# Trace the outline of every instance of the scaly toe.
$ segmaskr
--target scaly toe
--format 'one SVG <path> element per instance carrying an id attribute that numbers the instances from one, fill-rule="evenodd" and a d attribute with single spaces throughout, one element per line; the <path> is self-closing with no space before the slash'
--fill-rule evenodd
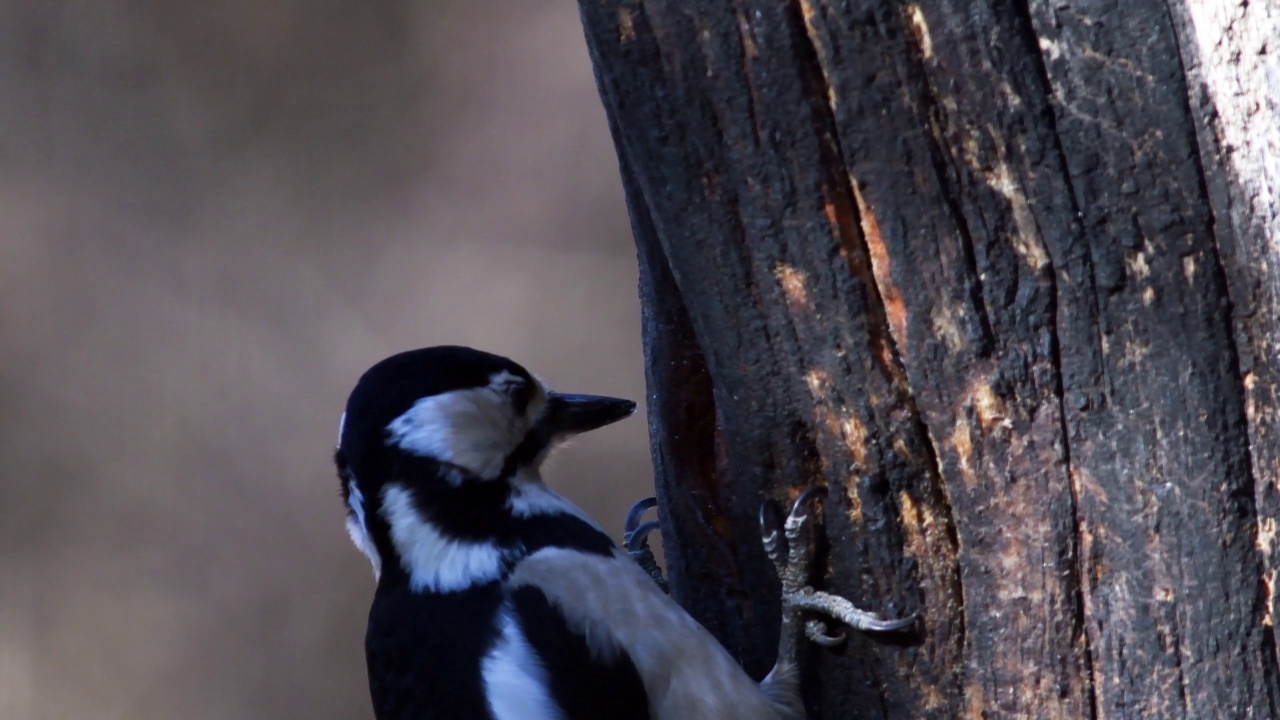
<path id="1" fill-rule="evenodd" d="M 810 611 L 820 613 L 857 630 L 875 632 L 891 632 L 907 628 L 915 623 L 917 617 L 913 614 L 901 619 L 887 620 L 869 612 L 859 609 L 849 600 L 841 596 L 807 587 L 803 587 L 796 592 L 783 597 L 784 605 L 798 611 Z"/>
<path id="2" fill-rule="evenodd" d="M 858 630 L 870 632 L 890 632 L 907 628 L 915 624 L 915 616 L 894 620 L 887 620 L 858 608 L 846 598 L 814 589 L 809 583 L 812 560 L 811 544 L 804 530 L 811 519 L 812 506 L 827 495 L 825 487 L 812 487 L 799 494 L 784 521 L 779 521 L 777 506 L 768 502 L 761 508 L 761 530 L 766 552 L 774 563 L 782 586 L 783 619 L 779 650 L 780 662 L 796 662 L 798 650 L 796 642 L 800 633 L 813 642 L 826 647 L 836 646 L 846 641 L 847 635 L 843 631 L 830 634 L 827 621 L 808 617 L 817 614 Z"/>
<path id="3" fill-rule="evenodd" d="M 785 569 L 779 573 L 784 595 L 789 594 L 808 584 L 811 570 L 812 556 L 809 540 L 804 534 L 804 530 L 810 519 L 809 509 L 815 499 L 825 498 L 827 490 L 823 487 L 813 487 L 804 491 L 796 498 L 784 523 L 785 550 L 786 556 Z"/>

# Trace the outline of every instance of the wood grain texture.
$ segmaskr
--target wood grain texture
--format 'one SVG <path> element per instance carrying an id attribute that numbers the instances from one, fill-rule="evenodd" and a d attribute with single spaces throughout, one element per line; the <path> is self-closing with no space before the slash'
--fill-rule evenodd
<path id="1" fill-rule="evenodd" d="M 1280 515 L 1280 260 L 1280 105 L 1280 55 L 1274 49 L 1280 34 L 1280 6 L 1273 3 L 1246 3 L 1218 0 L 1191 3 L 1180 0 L 1170 3 L 1188 81 L 1202 167 L 1214 215 L 1216 239 L 1231 300 L 1233 324 L 1245 397 L 1255 494 L 1259 518 L 1256 544 L 1264 565 L 1265 625 L 1275 634 L 1274 618 L 1280 610 L 1280 546 L 1277 541 L 1277 519 Z"/>
<path id="2" fill-rule="evenodd" d="M 1270 610 L 1275 596 L 1275 282 L 1276 212 L 1256 187 L 1275 187 L 1264 166 L 1220 162 L 1219 147 L 1234 136 L 1210 111 L 1209 75 L 1187 67 L 1195 13 L 1150 0 L 1062 3 L 998 1 L 692 2 L 580 0 L 584 26 L 618 151 L 640 256 L 655 463 L 677 596 L 755 673 L 768 667 L 776 634 L 776 590 L 754 532 L 759 499 L 826 484 L 827 586 L 888 615 L 917 610 L 926 619 L 920 637 L 896 643 L 859 635 L 842 652 L 813 651 L 805 688 L 814 717 L 1278 718 L 1280 682 Z"/>

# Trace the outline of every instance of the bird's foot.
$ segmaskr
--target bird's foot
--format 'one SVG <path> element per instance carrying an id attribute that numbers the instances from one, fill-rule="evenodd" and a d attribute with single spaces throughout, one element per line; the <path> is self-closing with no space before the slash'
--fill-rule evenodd
<path id="1" fill-rule="evenodd" d="M 804 530 L 810 518 L 810 506 L 813 501 L 826 495 L 826 488 L 814 487 L 805 491 L 795 500 L 787 517 L 782 521 L 776 504 L 768 501 L 762 505 L 760 517 L 762 539 L 765 551 L 773 563 L 782 586 L 783 622 L 779 661 L 793 658 L 796 650 L 794 643 L 800 629 L 812 641 L 825 646 L 839 645 L 847 638 L 843 632 L 831 635 L 826 620 L 808 617 L 816 613 L 858 630 L 884 632 L 904 629 L 915 623 L 915 615 L 896 620 L 885 620 L 876 615 L 858 608 L 844 597 L 816 589 L 809 585 L 812 557 L 809 540 Z"/>
<path id="2" fill-rule="evenodd" d="M 641 523 L 641 519 L 648 510 L 656 506 L 657 502 L 655 497 L 647 497 L 634 504 L 626 516 L 624 526 L 623 545 L 630 556 L 654 581 L 664 593 L 669 593 L 669 587 L 663 574 L 648 543 L 648 534 L 660 528 L 659 522 L 654 520 Z"/>

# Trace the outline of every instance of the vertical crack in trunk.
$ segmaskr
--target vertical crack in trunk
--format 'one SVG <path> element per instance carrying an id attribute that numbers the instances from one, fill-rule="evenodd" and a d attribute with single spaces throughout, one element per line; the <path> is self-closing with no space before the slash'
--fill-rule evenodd
<path id="1" fill-rule="evenodd" d="M 968 276 L 973 282 L 967 289 L 969 300 L 977 315 L 981 332 L 981 344 L 972 350 L 976 358 L 997 350 L 997 335 L 987 308 L 975 245 L 975 232 L 962 205 L 962 170 L 956 167 L 953 153 L 943 144 L 950 135 L 944 127 L 943 117 L 944 107 L 933 74 L 927 71 L 925 63 L 933 54 L 931 37 L 919 7 L 912 5 L 902 9 L 903 24 L 911 31 L 907 34 L 914 46 L 924 83 L 917 97 L 930 128 L 927 138 L 931 164 L 959 244 Z M 1051 295 L 1050 356 L 1054 371 L 1053 392 L 1062 447 L 1064 479 L 1068 489 L 1071 530 L 1065 541 L 1069 546 L 1071 577 L 1067 579 L 1064 598 L 1073 611 L 1072 632 L 1082 651 L 1084 703 L 1090 718 L 1097 717 L 1097 704 L 1093 686 L 1091 651 L 1085 624 L 1080 557 L 1081 529 L 1077 510 L 1078 504 L 1073 483 L 1069 436 L 1063 400 L 1062 367 L 1057 329 L 1059 300 L 1055 267 L 1040 238 L 1026 237 L 1025 242 L 1037 242 L 1041 249 L 1035 253 L 1043 258 L 1038 275 L 1047 278 Z M 1019 233 L 1040 233 L 1040 226 L 1026 227 L 1032 222 L 1017 218 Z M 1000 172 L 1009 173 L 1001 144 L 995 144 Z M 1014 213 L 1018 214 L 1017 201 L 1006 188 L 1001 187 Z M 1025 32 L 1029 29 L 1030 17 L 1026 15 L 1017 19 Z M 1046 96 L 1050 95 L 1046 77 L 1042 73 L 1042 82 Z M 1032 45 L 1028 50 L 1033 57 L 1039 58 L 1039 49 Z M 1002 177 L 1003 183 L 1011 183 L 1010 178 Z"/>
<path id="2" fill-rule="evenodd" d="M 943 478 L 937 442 L 919 410 L 903 365 L 902 352 L 906 342 L 905 306 L 888 270 L 888 253 L 873 216 L 861 196 L 856 176 L 846 164 L 836 119 L 837 98 L 827 66 L 827 54 L 815 23 L 817 9 L 811 0 L 796 0 L 790 11 L 802 30 L 797 34 L 804 55 L 796 60 L 810 70 L 807 74 L 815 90 L 813 95 L 825 99 L 820 115 L 822 124 L 814 131 L 831 142 L 828 165 L 843 171 L 829 173 L 834 186 L 827 200 L 829 216 L 851 273 L 861 281 L 869 296 L 867 319 L 872 352 L 904 404 L 910 423 L 907 432 L 914 434 L 925 457 L 923 465 L 931 470 L 926 491 L 940 511 L 949 556 L 941 561 L 946 564 L 950 591 L 955 599 L 955 650 L 958 658 L 964 657 L 967 639 L 963 581 L 958 562 L 960 543 L 950 496 Z M 964 707 L 965 685 L 956 674 L 952 679 L 956 696 L 955 708 Z"/>
<path id="3" fill-rule="evenodd" d="M 1073 201 L 1088 217 L 1087 271 L 1070 261 L 1075 286 L 1058 297 L 1069 298 L 1086 276 L 1097 308 L 1096 326 L 1108 346 L 1095 370 L 1106 385 L 1106 408 L 1073 399 L 1079 375 L 1065 388 L 1066 417 L 1083 441 L 1072 447 L 1073 490 L 1086 544 L 1096 529 L 1097 555 L 1084 553 L 1085 605 L 1093 653 L 1095 697 L 1102 713 L 1146 702 L 1151 712 L 1200 715 L 1209 707 L 1240 709 L 1251 694 L 1272 686 L 1272 668 L 1255 677 L 1258 659 L 1253 652 L 1231 652 L 1231 643 L 1253 648 L 1254 629 L 1220 633 L 1218 613 L 1242 613 L 1238 621 L 1247 624 L 1258 578 L 1242 549 L 1247 535 L 1236 527 L 1257 512 L 1244 497 L 1257 482 L 1255 471 L 1247 467 L 1243 398 L 1231 389 L 1241 352 L 1230 332 L 1221 272 L 1220 221 L 1208 213 L 1203 146 L 1196 157 L 1195 115 L 1184 80 L 1189 72 L 1164 2 L 1102 6 L 1070 12 L 1032 0 L 1028 9 L 1036 29 L 1055 111 L 1054 141 L 1067 148 Z M 1078 323 L 1059 324 L 1061 350 L 1078 357 L 1083 334 Z M 1153 391 L 1173 377 L 1188 400 L 1182 407 Z M 1222 534 L 1220 541 L 1200 549 L 1182 533 Z M 1096 483 L 1083 469 L 1101 470 L 1112 497 L 1099 499 Z M 1180 333 L 1189 350 L 1183 367 L 1172 361 Z M 1138 652 L 1147 627 L 1157 631 L 1152 653 Z M 1219 587 L 1228 603 L 1207 602 L 1202 587 Z M 1150 382 L 1125 374 L 1126 365 L 1147 367 Z M 1150 526 L 1132 522 L 1129 506 L 1152 518 Z M 1115 643 L 1127 631 L 1139 630 L 1131 649 Z M 1150 447 L 1150 463 L 1134 463 L 1132 451 Z M 1132 426 L 1135 443 L 1108 437 Z M 1108 180 L 1125 182 L 1131 191 L 1109 192 Z M 1195 509 L 1205 505 L 1223 518 L 1216 523 Z M 1134 593 L 1151 593 L 1152 603 L 1134 606 Z M 1146 538 L 1141 542 L 1117 543 L 1120 533 Z M 1235 675 L 1243 683 L 1205 681 Z M 1163 498 L 1167 490 L 1185 491 L 1186 497 Z M 1112 539 L 1105 538 L 1109 519 L 1116 521 Z M 1144 363 L 1145 352 L 1153 347 L 1163 348 Z"/>
<path id="4" fill-rule="evenodd" d="M 1052 289 L 1052 303 L 1051 352 L 1056 372 L 1055 392 L 1058 402 L 1058 416 L 1071 503 L 1073 574 L 1073 602 L 1076 614 L 1075 627 L 1082 637 L 1083 657 L 1087 674 L 1087 704 L 1090 719 L 1098 718 L 1100 713 L 1093 642 L 1089 632 L 1087 554 L 1090 549 L 1080 515 L 1081 489 L 1074 469 L 1064 379 L 1065 372 L 1061 352 L 1061 309 L 1062 298 L 1058 278 L 1058 268 L 1051 252 L 1049 256 L 1050 267 L 1048 275 Z M 1065 150 L 1058 132 L 1055 110 L 1052 106 L 1053 88 L 1045 62 L 1028 0 L 1013 0 L 1018 26 L 1023 32 L 1045 101 L 1043 113 L 1054 152 L 1059 159 L 1062 180 L 1068 189 L 1070 208 L 1075 218 L 1081 218 L 1079 198 L 1066 165 Z M 1088 244 L 1083 242 L 1085 251 L 1083 259 L 1091 277 L 1093 263 Z M 1099 317 L 1094 293 L 1084 293 L 1093 305 L 1092 317 Z M 1077 219 L 1070 230 L 1078 237 L 1082 230 Z"/>

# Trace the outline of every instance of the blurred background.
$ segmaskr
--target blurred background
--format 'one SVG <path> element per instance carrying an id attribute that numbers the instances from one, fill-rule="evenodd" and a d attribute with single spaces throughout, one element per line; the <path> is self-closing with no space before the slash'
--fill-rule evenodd
<path id="1" fill-rule="evenodd" d="M 644 398 L 635 261 L 611 145 L 573 2 L 276 0 L 0 0 L 0 535 L 0 720 L 131 719 L 371 718 L 361 646 L 372 581 L 367 561 L 350 546 L 330 457 L 345 396 L 363 369 L 390 353 L 429 344 L 462 343 L 510 355 L 560 389 Z M 547 479 L 618 533 L 625 509 L 652 486 L 643 415 L 585 438 L 553 460 Z"/>

